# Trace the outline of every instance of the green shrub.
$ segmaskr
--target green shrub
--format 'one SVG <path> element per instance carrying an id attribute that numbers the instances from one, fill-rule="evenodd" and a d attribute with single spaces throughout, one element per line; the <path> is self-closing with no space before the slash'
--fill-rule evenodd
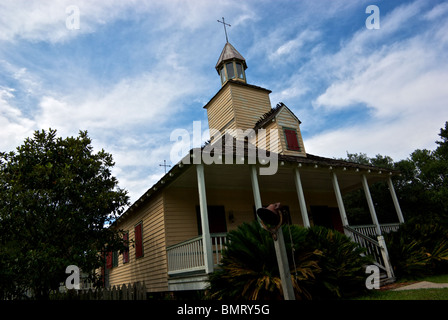
<path id="1" fill-rule="evenodd" d="M 365 289 L 365 280 L 364 265 L 370 263 L 370 259 L 361 257 L 362 249 L 347 237 L 339 232 L 321 227 L 304 228 L 296 226 L 284 226 L 283 231 L 285 243 L 296 299 L 316 299 L 345 297 Z M 215 299 L 250 300 L 283 299 L 283 296 L 273 240 L 270 234 L 259 226 L 258 222 L 246 223 L 228 234 L 229 243 L 221 261 L 221 267 L 210 276 L 209 297 Z"/>
<path id="2" fill-rule="evenodd" d="M 364 266 L 372 263 L 372 259 L 367 256 L 363 256 L 365 249 L 361 247 L 343 234 L 334 230 L 318 226 L 314 226 L 308 229 L 306 241 L 306 245 L 312 248 L 319 248 L 322 252 L 319 261 L 319 265 L 322 270 L 317 276 L 316 281 L 312 289 L 313 299 L 332 298 L 346 298 L 358 294 L 366 289 L 365 284 L 366 275 Z"/>
<path id="3" fill-rule="evenodd" d="M 406 223 L 401 225 L 399 230 L 385 235 L 385 239 L 387 244 L 392 266 L 394 267 L 395 275 L 399 278 L 417 278 L 433 274 L 446 273 L 448 269 L 448 230 L 444 225 L 411 223 Z"/>

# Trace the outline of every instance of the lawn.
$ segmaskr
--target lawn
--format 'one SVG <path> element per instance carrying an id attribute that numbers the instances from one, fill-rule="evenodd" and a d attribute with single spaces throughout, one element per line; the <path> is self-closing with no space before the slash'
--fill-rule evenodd
<path id="1" fill-rule="evenodd" d="M 384 290 L 373 290 L 367 295 L 357 298 L 357 300 L 448 300 L 448 288 L 440 288 L 438 289 L 429 289 L 407 290 L 398 291 Z M 448 274 L 445 275 L 433 276 L 415 280 L 411 282 L 426 281 L 438 283 L 448 283 Z M 410 280 L 403 280 L 397 283 L 410 282 Z"/>

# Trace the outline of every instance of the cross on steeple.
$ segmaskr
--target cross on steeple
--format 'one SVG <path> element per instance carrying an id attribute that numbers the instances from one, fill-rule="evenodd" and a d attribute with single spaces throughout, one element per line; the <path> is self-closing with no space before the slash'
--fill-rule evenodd
<path id="1" fill-rule="evenodd" d="M 165 170 L 165 175 L 166 173 L 166 169 L 167 167 L 171 167 L 171 165 L 167 165 L 166 162 L 166 160 L 164 160 L 164 164 L 159 164 L 159 166 L 163 166 Z"/>
<path id="2" fill-rule="evenodd" d="M 222 17 L 222 21 L 218 20 L 216 21 L 223 24 L 226 38 L 226 42 L 228 43 L 228 38 L 226 28 L 226 26 L 230 26 L 229 27 L 232 25 L 225 23 L 225 21 L 224 17 Z"/>

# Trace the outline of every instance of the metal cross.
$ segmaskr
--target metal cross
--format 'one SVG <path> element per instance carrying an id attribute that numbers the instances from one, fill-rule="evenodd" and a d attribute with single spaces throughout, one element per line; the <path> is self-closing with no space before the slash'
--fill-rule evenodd
<path id="1" fill-rule="evenodd" d="M 226 25 L 230 27 L 232 25 L 225 23 L 225 21 L 224 17 L 222 17 L 222 21 L 218 20 L 216 21 L 223 24 L 226 37 L 226 42 L 228 42 L 228 38 L 226 29 Z"/>
<path id="2" fill-rule="evenodd" d="M 165 170 L 165 175 L 166 173 L 166 169 L 167 167 L 171 167 L 171 165 L 167 165 L 166 162 L 166 160 L 164 160 L 164 164 L 159 164 L 159 166 L 163 166 Z"/>

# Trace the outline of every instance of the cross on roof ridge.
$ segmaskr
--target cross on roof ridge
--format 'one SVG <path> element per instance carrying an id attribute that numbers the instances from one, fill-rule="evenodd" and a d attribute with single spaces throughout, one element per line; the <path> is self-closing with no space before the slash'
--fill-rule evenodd
<path id="1" fill-rule="evenodd" d="M 226 38 L 226 42 L 228 43 L 228 41 L 229 43 L 226 29 L 226 25 L 230 27 L 231 27 L 231 25 L 225 22 L 225 18 L 223 17 L 222 16 L 222 21 L 218 20 L 216 21 L 223 24 Z"/>

